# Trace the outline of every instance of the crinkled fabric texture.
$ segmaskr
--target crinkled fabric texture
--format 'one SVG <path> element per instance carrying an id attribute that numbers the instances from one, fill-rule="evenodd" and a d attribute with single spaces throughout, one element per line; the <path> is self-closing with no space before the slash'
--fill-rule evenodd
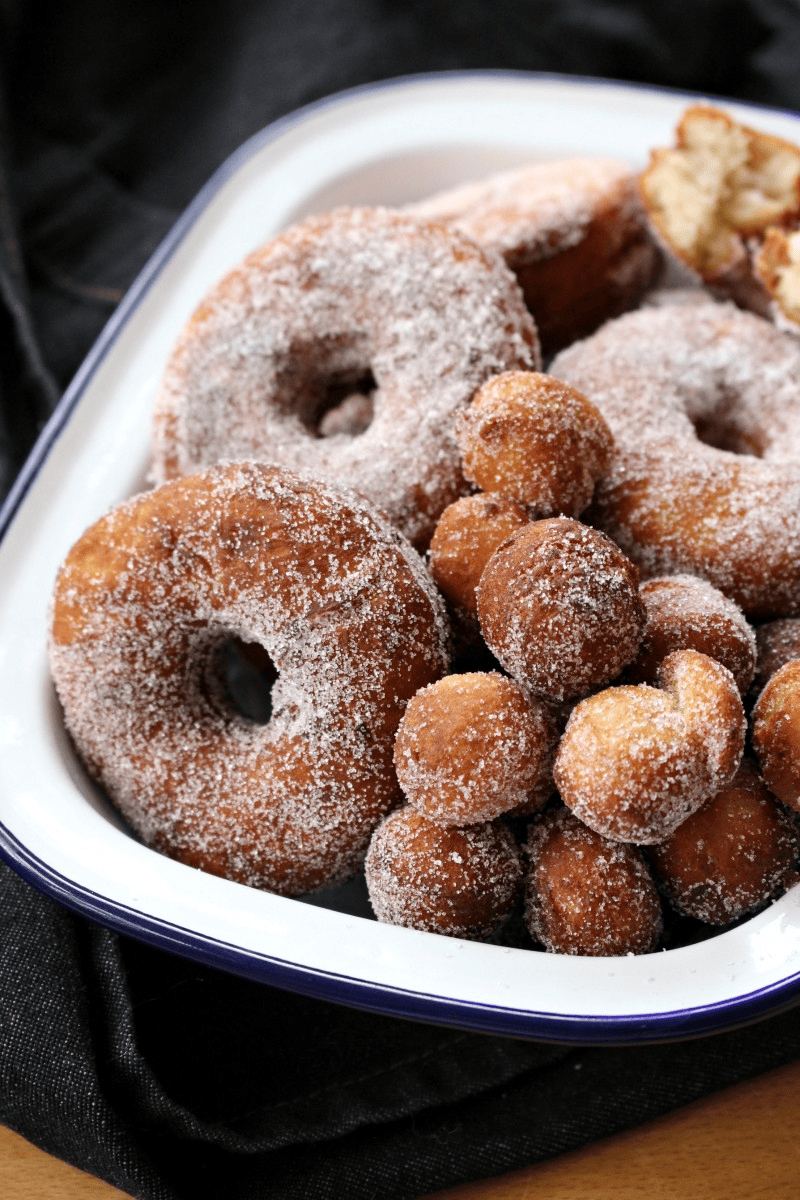
<path id="1" fill-rule="evenodd" d="M 342 1196 L 399 1200 L 535 1162 L 662 1113 L 718 1088 L 796 1059 L 800 1052 L 800 1016 L 792 1011 L 747 1029 L 668 1047 L 569 1049 L 418 1025 L 288 994 L 182 960 L 97 927 L 36 892 L 4 866 L 0 870 L 0 1119 L 39 1145 L 145 1200 L 229 1196 L 234 1200 L 321 1200 Z M 612 77 L 800 109 L 800 7 L 792 0 L 677 0 L 669 5 L 581 0 L 461 0 L 294 0 L 199 0 L 190 8 L 141 0 L 0 0 L 0 491 L 9 489 L 47 415 L 136 273 L 204 180 L 246 137 L 289 110 L 346 87 L 413 72 L 473 68 L 540 70 Z"/>

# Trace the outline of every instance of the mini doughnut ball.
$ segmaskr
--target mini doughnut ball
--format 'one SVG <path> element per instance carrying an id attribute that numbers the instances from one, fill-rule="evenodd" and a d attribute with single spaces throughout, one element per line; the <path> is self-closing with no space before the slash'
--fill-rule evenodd
<path id="1" fill-rule="evenodd" d="M 564 802 L 583 822 L 606 837 L 625 842 L 652 844 L 663 841 L 713 793 L 732 778 L 743 753 L 745 730 L 744 710 L 733 677 L 719 662 L 688 649 L 672 653 L 659 670 L 660 689 L 644 685 L 609 688 L 580 702 L 571 714 L 554 763 L 554 780 Z"/>
<path id="2" fill-rule="evenodd" d="M 545 705 L 527 693 L 520 685 L 496 672 L 450 675 L 419 691 L 410 701 L 399 726 L 395 746 L 395 766 L 400 786 L 411 803 L 428 818 L 445 825 L 466 825 L 490 820 L 513 809 L 533 805 L 533 811 L 542 806 L 552 790 L 552 760 L 559 733 L 555 721 Z"/>
<path id="3" fill-rule="evenodd" d="M 530 828 L 527 845 L 528 867 L 525 880 L 525 920 L 532 937 L 552 952 L 574 955 L 609 956 L 647 953 L 656 949 L 662 932 L 662 912 L 658 893 L 642 854 L 636 847 L 612 841 L 591 830 L 566 809 L 556 809 L 542 815 Z"/>
<path id="4" fill-rule="evenodd" d="M 742 694 L 746 692 L 753 678 L 756 658 L 756 637 L 740 608 L 706 580 L 694 576 L 680 574 L 648 580 L 640 586 L 640 594 L 646 609 L 647 622 L 638 656 L 626 672 L 626 681 L 633 683 L 655 683 L 659 664 L 674 650 L 691 648 L 716 659 L 731 671 Z"/>
<path id="5" fill-rule="evenodd" d="M 761 691 L 775 672 L 791 660 L 800 658 L 800 618 L 780 618 L 766 623 L 758 627 L 755 632 L 757 650 L 756 667 L 753 685 L 757 692 Z"/>
<path id="6" fill-rule="evenodd" d="M 477 939 L 487 937 L 510 915 L 516 901 L 522 879 L 521 855 L 508 828 L 500 823 L 480 824 L 462 828 L 446 827 L 430 820 L 411 805 L 391 813 L 375 830 L 367 853 L 365 867 L 369 898 L 378 921 L 453 936 Z"/>
<path id="7" fill-rule="evenodd" d="M 789 808 L 800 812 L 800 660 L 795 659 L 788 662 L 773 674 L 758 698 L 752 716 L 752 741 L 761 772 L 769 788 Z"/>
<path id="8" fill-rule="evenodd" d="M 551 518 L 529 524 L 498 548 L 488 563 L 476 592 L 481 630 L 488 647 L 509 673 L 541 698 L 557 702 L 578 698 L 611 682 L 637 654 L 645 622 L 645 610 L 638 591 L 639 578 L 636 568 L 607 536 L 570 518 Z"/>
<path id="9" fill-rule="evenodd" d="M 429 565 L 434 581 L 455 613 L 472 618 L 477 630 L 477 604 L 475 591 L 489 558 L 502 543 L 529 522 L 527 512 L 519 502 L 500 494 L 480 493 L 461 498 L 446 508 L 438 521 L 429 547 Z"/>
<path id="10" fill-rule="evenodd" d="M 461 452 L 464 475 L 484 491 L 509 495 L 525 505 L 533 519 L 557 515 L 578 516 L 590 503 L 597 481 L 606 470 L 612 447 L 612 436 L 601 414 L 579 391 L 553 377 L 539 372 L 509 371 L 490 379 L 457 418 L 456 435 Z"/>
<path id="11" fill-rule="evenodd" d="M 711 925 L 724 925 L 757 908 L 784 890 L 800 848 L 799 836 L 791 820 L 760 779 L 753 763 L 745 759 L 731 782 L 703 804 L 666 841 L 648 850 L 657 880 L 674 909 Z"/>

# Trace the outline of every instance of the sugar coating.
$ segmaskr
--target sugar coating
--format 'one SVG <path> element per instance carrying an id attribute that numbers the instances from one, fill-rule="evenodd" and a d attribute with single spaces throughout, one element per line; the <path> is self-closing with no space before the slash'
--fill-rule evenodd
<path id="1" fill-rule="evenodd" d="M 800 659 L 791 659 L 772 674 L 759 696 L 752 714 L 752 743 L 761 772 L 768 787 L 783 803 L 796 812 L 800 812 Z"/>
<path id="2" fill-rule="evenodd" d="M 500 823 L 475 824 L 464 827 L 445 826 L 430 820 L 410 805 L 391 814 L 375 829 L 364 864 L 371 905 L 379 921 L 453 936 L 476 938 L 488 937 L 512 911 L 521 881 L 522 871 L 519 851 L 509 829 Z"/>
<path id="3" fill-rule="evenodd" d="M 800 838 L 795 826 L 764 784 L 751 760 L 744 759 L 732 781 L 703 804 L 663 843 L 650 848 L 649 855 L 660 886 L 676 911 L 713 925 L 724 925 L 756 909 L 783 890 L 800 851 Z"/>
<path id="4" fill-rule="evenodd" d="M 755 632 L 757 651 L 756 668 L 753 684 L 755 691 L 760 692 L 774 673 L 782 666 L 794 659 L 800 659 L 800 618 L 782 618 L 760 625 Z"/>
<path id="5" fill-rule="evenodd" d="M 551 372 L 583 391 L 608 422 L 616 443 L 608 474 L 599 486 L 590 519 L 605 529 L 648 577 L 683 572 L 703 576 L 742 607 L 746 615 L 762 619 L 800 612 L 800 342 L 758 317 L 727 304 L 708 303 L 642 309 L 609 323 L 591 337 L 567 349 L 551 363 Z"/>
<path id="6" fill-rule="evenodd" d="M 648 953 L 656 949 L 662 930 L 662 913 L 657 891 L 641 853 L 636 847 L 611 841 L 587 827 L 563 807 L 544 814 L 530 826 L 526 848 L 528 864 L 525 877 L 525 919 L 531 935 L 549 951 L 571 955 L 608 956 Z"/>
<path id="7" fill-rule="evenodd" d="M 375 504 L 417 545 L 426 544 L 440 511 L 465 490 L 452 426 L 454 415 L 490 375 L 512 368 L 535 368 L 539 361 L 539 341 L 515 280 L 504 264 L 455 231 L 384 209 L 342 209 L 300 222 L 242 261 L 207 295 L 179 338 L 162 380 L 154 418 L 154 475 L 158 482 L 225 460 L 259 459 L 306 471 L 357 490 Z M 329 384 L 352 385 L 370 368 L 376 385 L 369 398 L 373 417 L 362 433 L 346 420 L 326 438 L 317 427 Z"/>
<path id="8" fill-rule="evenodd" d="M 447 667 L 446 630 L 441 601 L 419 556 L 401 535 L 360 498 L 314 480 L 260 464 L 233 464 L 170 483 L 119 506 L 88 530 L 69 554 L 56 582 L 49 659 L 68 730 L 89 770 L 146 842 L 194 866 L 276 892 L 297 894 L 343 880 L 357 868 L 376 822 L 401 799 L 391 763 L 395 731 L 410 695 L 442 674 Z M 276 670 L 270 722 L 256 726 L 233 711 L 212 668 L 215 650 L 233 636 L 263 646 Z"/>
<path id="9" fill-rule="evenodd" d="M 408 800 L 427 817 L 446 825 L 464 825 L 493 819 L 512 810 L 536 811 L 552 790 L 552 760 L 558 738 L 556 723 L 547 708 L 518 684 L 496 672 L 473 672 L 449 676 L 419 691 L 409 703 L 399 727 L 395 747 L 395 764 L 399 782 Z"/>
<path id="10" fill-rule="evenodd" d="M 570 518 L 551 518 L 529 524 L 498 548 L 487 565 L 476 593 L 481 627 L 486 643 L 508 672 L 538 696 L 556 702 L 577 698 L 612 681 L 636 655 L 644 626 L 644 608 L 638 595 L 638 572 L 608 537 Z"/>

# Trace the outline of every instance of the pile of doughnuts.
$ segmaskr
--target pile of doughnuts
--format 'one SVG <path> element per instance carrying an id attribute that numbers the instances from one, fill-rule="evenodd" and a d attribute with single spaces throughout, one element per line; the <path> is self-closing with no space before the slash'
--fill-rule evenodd
<path id="1" fill-rule="evenodd" d="M 562 954 L 643 954 L 670 944 L 683 920 L 718 929 L 764 906 L 794 882 L 800 843 L 800 497 L 800 341 L 768 319 L 704 292 L 651 294 L 664 258 L 676 253 L 719 291 L 753 257 L 746 180 L 781 178 L 786 187 L 765 218 L 761 259 L 800 215 L 800 154 L 708 110 L 691 111 L 679 127 L 678 161 L 658 152 L 642 177 L 615 160 L 584 159 L 538 165 L 424 200 L 402 211 L 349 207 L 301 221 L 247 257 L 210 290 L 183 328 L 164 371 L 154 410 L 152 488 L 101 516 L 67 553 L 53 593 L 49 655 L 66 726 L 84 766 L 146 844 L 185 864 L 269 891 L 295 896 L 341 883 L 362 868 L 378 920 L 450 936 L 505 940 Z M 740 190 L 708 227 L 714 253 L 675 219 L 672 179 L 706 167 L 718 133 L 717 175 Z M 257 681 L 261 700 L 249 707 L 234 686 L 231 661 Z M 786 270 L 773 295 L 792 290 Z"/>

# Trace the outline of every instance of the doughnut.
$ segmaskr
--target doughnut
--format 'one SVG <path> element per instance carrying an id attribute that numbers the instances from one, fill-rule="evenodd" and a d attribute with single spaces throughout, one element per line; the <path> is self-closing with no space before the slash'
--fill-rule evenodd
<path id="1" fill-rule="evenodd" d="M 677 911 L 711 925 L 725 925 L 753 911 L 783 891 L 791 878 L 800 845 L 793 823 L 760 779 L 754 764 L 745 758 L 731 782 L 704 803 L 663 843 L 650 847 L 648 853 L 659 886 Z"/>
<path id="2" fill-rule="evenodd" d="M 753 679 L 756 659 L 756 635 L 738 606 L 706 581 L 695 576 L 681 574 L 653 579 L 640 585 L 640 595 L 646 609 L 646 625 L 638 656 L 625 673 L 626 683 L 655 683 L 659 665 L 673 650 L 694 649 L 716 659 L 731 671 L 741 694 L 745 694 Z"/>
<path id="3" fill-rule="evenodd" d="M 778 228 L 772 228 L 766 231 L 763 241 L 754 259 L 753 267 L 755 276 L 761 283 L 770 297 L 770 314 L 776 325 L 795 335 L 800 334 L 800 231 L 790 231 Z"/>
<path id="4" fill-rule="evenodd" d="M 499 173 L 483 181 L 462 185 L 408 206 L 407 212 L 448 224 L 501 256 L 516 275 L 537 326 L 547 356 L 579 337 L 583 337 L 607 319 L 633 307 L 657 277 L 662 262 L 639 197 L 636 174 L 626 162 L 614 158 L 584 157 L 537 163 Z"/>
<path id="5" fill-rule="evenodd" d="M 465 477 L 485 492 L 505 493 L 525 505 L 531 519 L 561 515 L 577 517 L 590 503 L 597 481 L 607 468 L 612 446 L 611 434 L 599 413 L 579 392 L 552 376 L 537 372 L 511 371 L 492 378 L 477 392 L 468 409 L 460 411 L 455 429 Z"/>
<path id="6" fill-rule="evenodd" d="M 459 498 L 445 509 L 436 525 L 428 551 L 428 563 L 434 581 L 447 602 L 458 630 L 463 636 L 472 639 L 478 632 L 476 589 L 489 558 L 500 545 L 529 522 L 526 510 L 518 501 L 495 493 L 479 493 Z"/>
<path id="7" fill-rule="evenodd" d="M 587 827 L 568 810 L 563 808 L 546 812 L 530 826 L 526 848 L 528 864 L 525 874 L 525 922 L 533 938 L 551 952 L 587 956 L 613 956 L 647 953 L 656 950 L 662 931 L 662 912 L 658 893 L 639 848 L 609 840 Z"/>
<path id="8" fill-rule="evenodd" d="M 465 827 L 444 826 L 427 818 L 410 804 L 387 816 L 374 832 L 366 855 L 365 872 L 370 902 L 378 921 L 456 937 L 477 939 L 489 937 L 511 913 L 521 885 L 522 869 L 519 850 L 508 828 L 499 822 L 469 825 Z"/>
<path id="9" fill-rule="evenodd" d="M 582 391 L 599 410 L 613 433 L 614 446 L 608 471 L 600 480 L 587 519 L 605 530 L 640 568 L 643 578 L 685 572 L 703 577 L 738 604 L 749 618 L 763 620 L 800 613 L 800 343 L 753 314 L 711 301 L 706 304 L 642 309 L 611 321 L 591 337 L 558 355 L 550 371 Z"/>
<path id="10" fill-rule="evenodd" d="M 240 463 L 181 478 L 124 503 L 97 521 L 70 550 L 57 578 L 52 607 L 50 661 L 67 728 L 86 767 L 145 843 L 188 865 L 272 892 L 295 895 L 341 882 L 359 867 L 375 824 L 402 799 L 391 764 L 395 733 L 408 699 L 448 667 L 443 606 L 418 555 L 394 528 L 357 496 L 266 464 Z M 265 725 L 248 721 L 233 709 L 215 669 L 216 651 L 233 638 L 261 647 L 274 667 L 270 718 Z"/>
<path id="11" fill-rule="evenodd" d="M 395 766 L 400 785 L 408 801 L 427 818 L 445 825 L 465 825 L 488 821 L 512 810 L 530 812 L 542 807 L 552 791 L 552 760 L 559 734 L 554 719 L 544 704 L 531 697 L 520 685 L 496 672 L 472 672 L 447 676 L 419 691 L 410 701 L 399 726 L 395 746 Z"/>
<path id="12" fill-rule="evenodd" d="M 753 682 L 753 689 L 759 695 L 772 675 L 781 667 L 793 659 L 800 659 L 800 618 L 784 618 L 768 622 L 756 628 L 755 633 L 757 651 L 755 672 Z"/>
<path id="13" fill-rule="evenodd" d="M 788 808 L 800 813 L 800 659 L 791 659 L 773 674 L 759 696 L 752 714 L 752 743 L 761 772 L 768 787 Z"/>
<path id="14" fill-rule="evenodd" d="M 659 239 L 710 288 L 765 316 L 770 306 L 770 292 L 765 285 L 766 265 L 759 270 L 754 265 L 754 254 L 769 228 L 790 225 L 800 219 L 800 148 L 784 140 L 748 127 L 714 106 L 700 104 L 688 107 L 677 126 L 675 147 L 655 149 L 639 183 L 644 204 Z"/>
<path id="15" fill-rule="evenodd" d="M 508 673 L 539 697 L 557 703 L 579 697 L 610 682 L 637 654 L 646 617 L 638 591 L 638 571 L 606 535 L 571 518 L 556 517 L 530 523 L 500 546 L 489 560 L 476 592 L 480 625 L 486 644 Z"/>
<path id="16" fill-rule="evenodd" d="M 556 755 L 553 774 L 561 798 L 580 820 L 600 834 L 617 841 L 650 844 L 662 842 L 713 793 L 731 780 L 744 750 L 745 720 L 741 699 L 730 671 L 714 660 L 694 650 L 679 650 L 668 656 L 658 670 L 659 687 L 626 685 L 605 689 L 579 702 L 572 711 Z"/>
<path id="17" fill-rule="evenodd" d="M 418 547 L 426 546 L 440 512 L 465 491 L 453 429 L 454 415 L 488 377 L 508 369 L 534 369 L 539 363 L 538 338 L 514 277 L 503 264 L 457 232 L 385 209 L 341 209 L 298 223 L 243 260 L 208 293 L 183 330 L 165 368 L 155 407 L 153 441 L 153 476 L 157 484 L 226 460 L 265 460 L 355 489 L 386 514 Z"/>

